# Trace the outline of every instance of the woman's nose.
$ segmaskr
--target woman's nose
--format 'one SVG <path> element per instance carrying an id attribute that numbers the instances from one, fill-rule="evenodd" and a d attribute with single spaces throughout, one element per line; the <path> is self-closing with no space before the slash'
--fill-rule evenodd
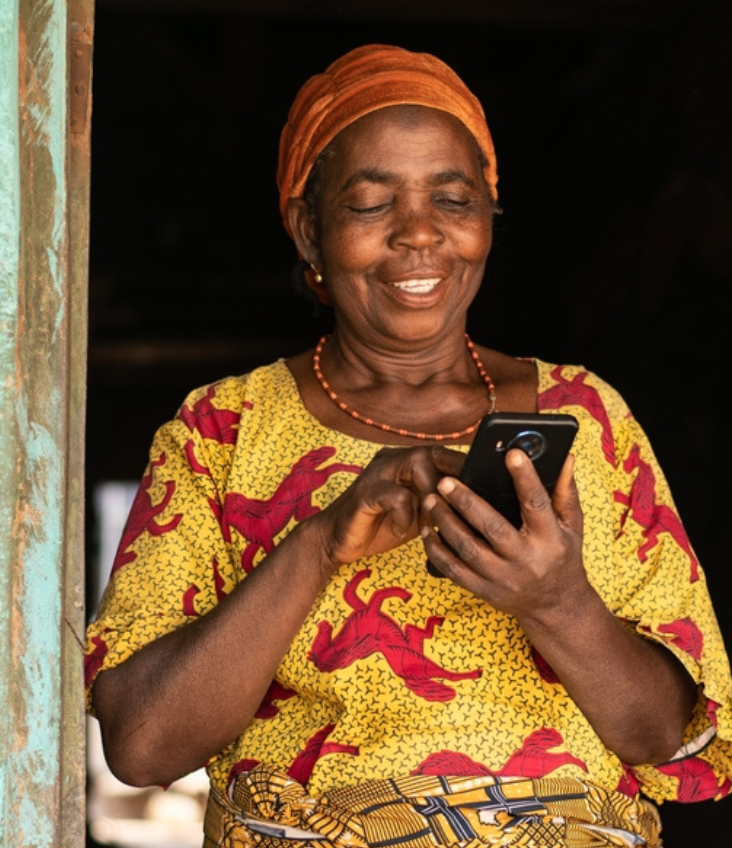
<path id="1" fill-rule="evenodd" d="M 445 238 L 437 220 L 436 213 L 431 204 L 415 203 L 396 210 L 393 229 L 390 241 L 393 247 L 404 246 L 413 249 L 424 249 L 440 242 Z"/>

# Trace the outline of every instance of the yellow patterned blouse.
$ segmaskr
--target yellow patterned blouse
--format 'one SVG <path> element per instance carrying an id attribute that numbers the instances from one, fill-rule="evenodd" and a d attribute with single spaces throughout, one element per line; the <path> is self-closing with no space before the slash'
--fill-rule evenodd
<path id="1" fill-rule="evenodd" d="M 314 794 L 372 779 L 418 775 L 470 775 L 579 778 L 634 796 L 641 792 L 655 800 L 694 801 L 725 796 L 732 787 L 732 688 L 729 665 L 702 571 L 679 520 L 665 480 L 645 436 L 616 391 L 580 366 L 554 366 L 539 361 L 539 410 L 571 412 L 581 421 L 575 444 L 576 474 L 585 520 L 584 558 L 589 577 L 609 608 L 642 636 L 662 643 L 677 656 L 700 685 L 697 709 L 688 729 L 685 748 L 668 764 L 628 768 L 603 746 L 586 719 L 513 619 L 454 584 L 428 575 L 421 540 L 341 568 L 318 599 L 284 659 L 257 716 L 233 743 L 207 763 L 212 785 L 222 792 L 237 775 L 263 763 L 288 774 Z M 301 521 L 331 503 L 382 447 L 323 427 L 305 410 L 287 365 L 282 361 L 192 392 L 175 418 L 158 430 L 97 617 L 88 629 L 86 672 L 88 692 L 97 673 L 123 662 L 148 642 L 211 611 Z"/>

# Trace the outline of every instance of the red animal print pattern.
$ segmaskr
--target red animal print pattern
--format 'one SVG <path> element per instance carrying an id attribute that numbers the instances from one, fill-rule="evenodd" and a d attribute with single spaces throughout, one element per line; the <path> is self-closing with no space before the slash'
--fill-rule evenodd
<path id="1" fill-rule="evenodd" d="M 222 445 L 232 445 L 236 442 L 242 411 L 215 407 L 212 401 L 216 397 L 218 384 L 212 384 L 203 396 L 190 407 L 184 404 L 177 416 L 178 420 L 182 421 L 191 432 L 196 432 L 202 439 L 210 439 Z M 199 462 L 195 452 L 195 442 L 190 438 L 185 444 L 185 454 L 194 473 L 211 476 L 211 470 Z M 242 405 L 243 410 L 252 410 L 252 403 L 246 400 Z"/>
<path id="2" fill-rule="evenodd" d="M 601 443 L 604 456 L 611 465 L 616 466 L 616 455 L 611 422 L 606 408 L 596 387 L 586 383 L 590 375 L 586 372 L 580 372 L 568 380 L 564 375 L 564 368 L 558 366 L 552 370 L 551 375 L 556 384 L 539 393 L 537 401 L 539 410 L 556 410 L 569 405 L 580 405 L 601 425 L 602 431 Z"/>
<path id="3" fill-rule="evenodd" d="M 273 681 L 266 694 L 255 715 L 256 718 L 267 720 L 274 718 L 279 714 L 280 710 L 277 702 L 281 702 L 296 696 L 297 692 L 284 686 L 277 681 Z"/>
<path id="4" fill-rule="evenodd" d="M 177 513 L 166 522 L 158 523 L 157 517 L 168 508 L 178 484 L 172 479 L 164 482 L 165 493 L 160 501 L 154 504 L 149 491 L 153 480 L 153 471 L 166 465 L 166 453 L 161 453 L 156 461 L 151 462 L 151 468 L 143 477 L 133 502 L 112 569 L 112 573 L 136 559 L 137 554 L 130 548 L 143 533 L 159 536 L 175 529 L 182 519 L 182 513 Z"/>
<path id="5" fill-rule="evenodd" d="M 286 773 L 315 795 L 368 780 L 450 775 L 499 777 L 577 777 L 633 797 L 641 793 L 655 801 L 721 798 L 732 789 L 732 689 L 726 655 L 703 574 L 676 513 L 667 483 L 643 431 L 619 394 L 595 375 L 578 366 L 557 366 L 537 361 L 539 410 L 572 412 L 581 424 L 573 448 L 577 486 L 584 516 L 584 560 L 590 580 L 612 612 L 630 628 L 663 643 L 681 658 L 699 685 L 700 697 L 683 743 L 688 757 L 657 766 L 623 766 L 602 744 L 547 662 L 532 648 L 517 622 L 448 580 L 438 580 L 427 574 L 422 539 L 341 568 L 320 594 L 281 663 L 251 722 L 207 766 L 212 782 L 222 793 L 233 777 L 258 765 Z M 89 710 L 96 675 L 125 661 L 145 644 L 208 613 L 248 576 L 299 522 L 317 514 L 342 493 L 383 447 L 322 427 L 305 408 L 285 361 L 193 391 L 175 419 L 159 429 L 114 562 L 114 573 L 87 634 L 85 672 Z M 232 650 L 243 649 L 232 633 Z"/>
<path id="6" fill-rule="evenodd" d="M 105 658 L 108 652 L 108 647 L 102 636 L 94 636 L 91 640 L 92 650 L 84 655 L 84 666 L 85 686 L 89 686 L 102 666 Z"/>
<path id="7" fill-rule="evenodd" d="M 330 723 L 311 736 L 304 748 L 295 758 L 285 772 L 288 776 L 302 784 L 306 785 L 317 762 L 324 757 L 331 754 L 346 754 L 350 756 L 358 756 L 359 752 L 358 746 L 326 741 L 337 725 Z M 247 758 L 238 762 L 230 771 L 227 778 L 227 785 L 231 784 L 240 774 L 251 770 L 261 764 L 260 760 Z"/>
<path id="8" fill-rule="evenodd" d="M 296 461 L 272 496 L 266 499 L 254 499 L 235 492 L 227 494 L 222 508 L 215 500 L 209 499 L 210 504 L 221 525 L 224 538 L 230 543 L 232 528 L 248 542 L 241 556 L 241 568 L 248 573 L 252 570 L 254 557 L 261 548 L 268 553 L 274 549 L 274 539 L 293 521 L 301 521 L 317 513 L 320 509 L 312 503 L 312 493 L 324 485 L 332 474 L 339 472 L 358 474 L 363 470 L 359 465 L 336 462 L 320 468 L 335 452 L 334 447 L 323 447 L 307 453 Z"/>
<path id="9" fill-rule="evenodd" d="M 677 779 L 679 788 L 677 800 L 682 803 L 691 803 L 708 800 L 729 795 L 732 788 L 732 783 L 728 776 L 720 783 L 710 764 L 697 757 L 692 757 L 658 766 L 658 771 Z"/>
<path id="10" fill-rule="evenodd" d="M 202 438 L 212 439 L 221 444 L 234 444 L 236 440 L 241 417 L 241 410 L 233 410 L 215 407 L 212 402 L 217 394 L 218 384 L 212 384 L 201 399 L 195 402 L 191 408 L 184 404 L 177 416 L 188 428 L 191 432 L 195 431 L 199 433 Z M 251 409 L 253 403 L 246 401 L 242 404 L 242 409 Z"/>
<path id="11" fill-rule="evenodd" d="M 187 617 L 196 617 L 202 614 L 196 607 L 195 601 L 201 590 L 197 584 L 192 583 L 184 593 L 182 601 L 183 614 Z M 225 583 L 221 575 L 217 559 L 217 557 L 212 558 L 211 568 L 213 576 L 213 583 L 217 601 L 220 602 L 226 594 L 224 587 Z"/>
<path id="12" fill-rule="evenodd" d="M 665 634 L 670 637 L 669 641 L 696 660 L 701 660 L 704 646 L 704 639 L 703 634 L 697 625 L 689 617 L 664 624 L 657 625 L 656 631 L 661 634 Z M 647 632 L 651 632 L 646 628 L 641 628 Z"/>
<path id="13" fill-rule="evenodd" d="M 628 796 L 629 797 L 636 797 L 639 793 L 641 789 L 641 784 L 633 770 L 630 766 L 623 765 L 623 773 L 616 787 L 616 791 Z"/>
<path id="14" fill-rule="evenodd" d="M 618 492 L 614 493 L 615 500 L 628 508 L 622 522 L 624 526 L 629 518 L 642 527 L 642 533 L 646 541 L 638 550 L 638 559 L 645 564 L 650 550 L 657 544 L 661 533 L 669 533 L 675 541 L 688 555 L 690 567 L 690 582 L 695 582 L 699 577 L 698 562 L 692 550 L 686 533 L 676 512 L 668 505 L 658 503 L 656 499 L 656 476 L 650 465 L 641 458 L 639 445 L 634 445 L 622 466 L 628 474 L 635 472 L 635 481 L 629 494 Z"/>
<path id="15" fill-rule="evenodd" d="M 465 776 L 485 775 L 498 777 L 507 776 L 517 776 L 529 778 L 541 778 L 568 764 L 574 765 L 587 773 L 587 766 L 583 761 L 566 752 L 552 750 L 560 747 L 564 741 L 557 729 L 543 728 L 532 733 L 524 741 L 520 749 L 513 754 L 499 770 L 493 770 L 463 754 L 449 751 L 442 751 L 432 754 L 415 769 L 411 774 Z"/>
<path id="16" fill-rule="evenodd" d="M 322 758 L 330 754 L 347 754 L 351 756 L 356 756 L 360 753 L 358 746 L 332 742 L 327 742 L 328 738 L 335 728 L 335 724 L 331 723 L 315 733 L 308 741 L 305 747 L 295 759 L 287 771 L 288 776 L 305 785 L 309 779 L 317 762 Z"/>
<path id="17" fill-rule="evenodd" d="M 483 671 L 479 668 L 465 672 L 454 672 L 442 667 L 428 658 L 424 652 L 425 640 L 433 638 L 436 628 L 443 623 L 444 617 L 431 615 L 423 627 L 407 624 L 403 629 L 380 608 L 387 598 L 398 598 L 407 604 L 413 595 L 399 586 L 375 590 L 367 601 L 362 601 L 356 590 L 372 572 L 366 569 L 356 573 L 343 593 L 353 612 L 334 636 L 331 622 L 323 621 L 318 624 L 318 633 L 313 643 L 309 658 L 320 671 L 327 672 L 346 667 L 375 653 L 382 655 L 395 675 L 402 679 L 408 689 L 428 701 L 448 701 L 455 697 L 455 690 L 439 681 L 443 679 L 455 681 L 478 678 Z"/>
<path id="18" fill-rule="evenodd" d="M 541 677 L 545 682 L 554 684 L 559 683 L 559 679 L 553 669 L 540 653 L 532 646 L 531 649 L 531 655 Z"/>

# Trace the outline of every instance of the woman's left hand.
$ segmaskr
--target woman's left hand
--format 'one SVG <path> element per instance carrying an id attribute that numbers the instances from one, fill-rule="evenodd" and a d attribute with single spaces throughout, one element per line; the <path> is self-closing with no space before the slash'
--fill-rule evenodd
<path id="1" fill-rule="evenodd" d="M 589 582 L 582 559 L 583 518 L 573 474 L 573 457 L 567 459 L 551 498 L 539 479 L 530 459 L 515 449 L 505 457 L 521 504 L 523 523 L 518 530 L 488 504 L 453 476 L 445 476 L 437 485 L 439 495 L 429 494 L 422 501 L 427 526 L 423 534 L 429 559 L 443 574 L 504 612 L 514 616 L 530 642 L 550 666 L 608 749 L 628 764 L 663 762 L 677 750 L 697 696 L 694 682 L 671 652 L 630 632 L 608 608 Z M 455 474 L 440 465 L 440 454 L 435 455 L 436 465 L 444 474 Z"/>
<path id="2" fill-rule="evenodd" d="M 551 498 L 547 493 L 530 460 L 522 451 L 512 450 L 505 459 L 521 504 L 523 526 L 517 529 L 484 500 L 453 476 L 445 476 L 438 485 L 440 496 L 430 495 L 422 503 L 429 522 L 423 533 L 426 550 L 431 561 L 443 574 L 496 607 L 519 618 L 553 618 L 568 599 L 585 595 L 589 587 L 582 561 L 583 518 L 573 474 L 573 457 L 568 457 Z"/>

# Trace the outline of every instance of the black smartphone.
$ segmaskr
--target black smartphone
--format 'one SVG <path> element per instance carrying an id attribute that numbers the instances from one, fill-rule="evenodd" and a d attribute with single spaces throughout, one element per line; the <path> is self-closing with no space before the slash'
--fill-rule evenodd
<path id="1" fill-rule="evenodd" d="M 543 484 L 551 495 L 578 428 L 578 421 L 573 415 L 561 413 L 492 413 L 482 420 L 466 458 L 459 478 L 495 508 L 516 527 L 520 527 L 522 522 L 520 506 L 512 478 L 505 464 L 505 457 L 508 450 L 515 448 L 521 449 L 530 457 Z M 440 577 L 439 571 L 428 560 L 427 567 L 430 574 Z"/>
<path id="2" fill-rule="evenodd" d="M 505 465 L 505 454 L 514 447 L 522 450 L 530 457 L 543 484 L 551 495 L 578 428 L 578 421 L 573 415 L 558 413 L 535 414 L 513 413 L 495 413 L 485 417 L 479 427 L 461 472 L 460 479 L 494 507 L 516 527 L 521 526 L 521 512 L 512 477 Z"/>

